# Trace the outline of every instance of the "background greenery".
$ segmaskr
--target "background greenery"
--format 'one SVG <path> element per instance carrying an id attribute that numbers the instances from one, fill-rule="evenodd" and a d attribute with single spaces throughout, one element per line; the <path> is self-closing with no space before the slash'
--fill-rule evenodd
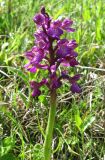
<path id="1" fill-rule="evenodd" d="M 34 43 L 34 39 L 33 35 L 35 31 L 35 26 L 32 20 L 33 16 L 40 10 L 40 6 L 44 5 L 49 14 L 55 19 L 59 17 L 68 17 L 74 20 L 74 28 L 76 28 L 76 32 L 71 34 L 64 34 L 68 39 L 75 38 L 79 44 L 77 51 L 79 55 L 78 59 L 81 65 L 75 70 L 70 70 L 70 74 L 76 73 L 80 73 L 83 75 L 80 82 L 82 89 L 82 93 L 79 95 L 72 95 L 69 89 L 68 83 L 64 83 L 64 85 L 58 92 L 58 104 L 56 120 L 54 132 L 53 147 L 54 151 L 53 160 L 102 160 L 105 153 L 105 131 L 104 133 L 105 123 L 104 119 L 105 115 L 104 108 L 105 110 L 105 58 L 104 54 L 105 52 L 105 33 L 104 29 L 105 23 L 105 0 L 49 0 L 0 0 L 0 78 L 0 160 L 43 160 L 43 144 L 48 115 L 49 97 L 47 89 L 42 87 L 43 94 L 37 99 L 33 99 L 31 96 L 31 91 L 29 85 L 29 80 L 39 79 L 47 74 L 39 71 L 34 75 L 26 72 L 23 67 L 27 60 L 24 57 L 24 52 L 30 49 Z"/>

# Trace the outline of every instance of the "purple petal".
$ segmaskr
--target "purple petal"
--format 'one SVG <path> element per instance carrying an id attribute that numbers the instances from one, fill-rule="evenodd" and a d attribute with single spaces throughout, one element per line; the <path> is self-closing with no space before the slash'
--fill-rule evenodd
<path id="1" fill-rule="evenodd" d="M 38 31 L 34 33 L 34 35 L 36 39 L 36 40 L 40 41 L 41 40 L 48 41 L 48 37 L 47 36 L 44 32 L 45 31 L 39 30 Z"/>
<path id="2" fill-rule="evenodd" d="M 31 64 L 29 63 L 27 64 L 26 65 L 25 63 L 24 68 L 28 69 Z"/>
<path id="3" fill-rule="evenodd" d="M 48 69 L 48 65 L 36 64 L 37 68 L 46 69 L 44 70 Z"/>
<path id="4" fill-rule="evenodd" d="M 77 83 L 73 83 L 71 86 L 71 91 L 74 93 L 80 93 L 81 91 L 81 89 Z"/>
<path id="5" fill-rule="evenodd" d="M 55 20 L 54 22 L 53 20 L 52 26 L 55 28 L 59 27 L 60 28 L 62 24 L 63 23 L 59 20 Z"/>
<path id="6" fill-rule="evenodd" d="M 38 25 L 42 25 L 44 23 L 45 19 L 45 17 L 41 14 L 36 14 L 33 19 L 36 24 Z"/>
<path id="7" fill-rule="evenodd" d="M 67 72 L 69 71 L 65 70 L 61 72 L 62 77 L 63 75 L 67 75 L 69 73 Z"/>
<path id="8" fill-rule="evenodd" d="M 66 28 L 64 29 L 68 32 L 75 32 L 75 29 L 71 28 Z"/>
<path id="9" fill-rule="evenodd" d="M 56 70 L 56 65 L 52 65 L 50 68 L 50 69 L 53 74 Z"/>
<path id="10" fill-rule="evenodd" d="M 59 40 L 58 44 L 57 55 L 59 57 L 65 58 L 64 57 L 66 56 L 77 57 L 78 54 L 73 50 L 76 45 L 74 42 L 70 42 L 65 39 L 61 39 L 63 40 Z"/>
<path id="11" fill-rule="evenodd" d="M 69 19 L 64 19 L 62 23 L 62 27 L 65 31 L 65 29 L 70 27 L 73 23 L 73 21 Z"/>
<path id="12" fill-rule="evenodd" d="M 75 66 L 79 64 L 79 62 L 74 58 L 72 58 L 69 62 L 70 66 L 74 67 Z"/>
<path id="13" fill-rule="evenodd" d="M 39 50 L 40 51 L 36 52 L 36 54 L 32 60 L 31 61 L 32 66 L 33 65 L 37 64 L 42 61 L 42 60 L 44 57 L 44 53 L 43 52 Z"/>
<path id="14" fill-rule="evenodd" d="M 57 51 L 57 55 L 58 57 L 62 57 L 62 58 L 66 56 L 66 55 L 70 53 L 71 49 L 66 45 L 63 45 L 59 47 Z"/>
<path id="15" fill-rule="evenodd" d="M 51 36 L 53 38 L 58 38 L 63 34 L 63 30 L 59 28 L 56 28 L 50 27 L 47 32 L 49 36 Z"/>
<path id="16" fill-rule="evenodd" d="M 75 58 L 70 56 L 66 56 L 66 57 L 62 59 L 62 62 L 61 60 L 62 65 L 68 67 L 69 66 L 73 67 L 79 64 L 79 63 Z"/>
<path id="17" fill-rule="evenodd" d="M 35 97 L 40 95 L 41 93 L 42 92 L 38 89 L 34 89 L 32 93 L 32 96 Z"/>
<path id="18" fill-rule="evenodd" d="M 62 39 L 58 41 L 58 46 L 60 46 L 66 43 L 66 44 L 70 42 L 66 39 Z"/>
<path id="19" fill-rule="evenodd" d="M 72 25 L 73 23 L 73 21 L 67 18 L 63 20 L 62 25 L 62 26 L 66 26 L 67 27 Z"/>
<path id="20" fill-rule="evenodd" d="M 50 46 L 49 42 L 45 42 L 45 41 L 40 39 L 39 41 L 36 41 L 37 46 L 40 48 L 44 50 L 48 50 L 49 46 Z"/>
<path id="21" fill-rule="evenodd" d="M 54 73 L 50 75 L 51 82 L 50 87 L 51 89 L 55 89 L 59 88 L 62 84 L 60 80 L 61 79 L 58 79 L 56 74 Z"/>
<path id="22" fill-rule="evenodd" d="M 62 23 L 62 29 L 66 30 L 68 32 L 74 32 L 76 30 L 70 27 L 73 23 L 73 21 L 68 19 L 64 19 L 64 21 Z"/>
<path id="23" fill-rule="evenodd" d="M 48 80 L 46 79 L 42 79 L 42 81 L 38 83 L 39 82 L 33 81 L 32 82 L 31 80 L 30 85 L 33 90 L 32 95 L 33 97 L 38 96 L 41 94 L 40 87 L 48 83 Z"/>
<path id="24" fill-rule="evenodd" d="M 71 50 L 70 55 L 72 57 L 77 57 L 78 56 L 77 52 L 76 52 L 73 50 Z"/>
<path id="25" fill-rule="evenodd" d="M 31 88 L 34 88 L 37 82 L 33 81 L 31 81 L 30 84 Z"/>
<path id="26" fill-rule="evenodd" d="M 65 67 L 69 67 L 70 65 L 68 61 L 64 60 L 63 61 L 61 64 Z"/>
<path id="27" fill-rule="evenodd" d="M 74 40 L 69 41 L 69 44 L 68 44 L 71 48 L 75 49 L 78 45 L 76 41 Z"/>
<path id="28" fill-rule="evenodd" d="M 64 79 L 69 80 L 70 78 L 67 70 L 65 70 L 61 72 L 61 78 L 59 79 Z"/>
<path id="29" fill-rule="evenodd" d="M 27 69 L 27 70 L 33 73 L 35 73 L 37 70 L 38 69 L 34 66 Z"/>
<path id="30" fill-rule="evenodd" d="M 42 6 L 41 11 L 42 14 L 45 14 L 46 13 L 45 8 L 46 7 Z"/>
<path id="31" fill-rule="evenodd" d="M 39 84 L 40 87 L 47 84 L 48 82 L 48 80 L 46 79 L 42 79 L 42 80 Z"/>
<path id="32" fill-rule="evenodd" d="M 27 51 L 25 54 L 26 58 L 30 60 L 32 60 L 34 56 L 33 52 L 30 50 L 31 51 Z"/>
<path id="33" fill-rule="evenodd" d="M 70 82 L 73 83 L 74 83 L 80 79 L 81 75 L 82 74 L 78 74 L 72 77 L 70 77 Z"/>

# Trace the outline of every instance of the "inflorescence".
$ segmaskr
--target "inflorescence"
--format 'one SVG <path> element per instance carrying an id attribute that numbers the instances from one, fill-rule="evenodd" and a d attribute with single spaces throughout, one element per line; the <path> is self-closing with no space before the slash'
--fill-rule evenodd
<path id="1" fill-rule="evenodd" d="M 71 27 L 73 23 L 73 21 L 67 18 L 62 20 L 52 20 L 48 14 L 49 13 L 46 13 L 44 6 L 43 8 L 42 6 L 41 13 L 36 14 L 33 19 L 38 29 L 36 31 L 34 35 L 35 37 L 35 44 L 29 52 L 28 50 L 25 54 L 26 57 L 29 61 L 29 63 L 25 65 L 25 68 L 29 71 L 34 73 L 39 69 L 47 70 L 48 72 L 48 77 L 43 79 L 42 80 L 41 82 L 31 81 L 30 84 L 33 91 L 32 95 L 33 97 L 38 96 L 41 94 L 40 87 L 44 85 L 48 87 L 50 91 L 57 88 L 61 87 L 62 83 L 62 79 L 65 79 L 69 81 L 71 85 L 70 86 L 70 90 L 74 93 L 80 93 L 81 89 L 77 83 L 77 82 L 80 78 L 80 74 L 78 74 L 72 77 L 68 75 L 68 71 L 64 69 L 66 68 L 64 67 L 74 67 L 79 64 L 77 60 L 78 53 L 74 51 L 77 46 L 77 44 L 75 40 L 70 40 L 62 38 L 61 38 L 65 31 L 68 32 L 74 32 L 75 30 Z M 60 66 L 64 66 L 63 68 L 64 70 L 60 72 L 59 73 L 58 69 Z"/>

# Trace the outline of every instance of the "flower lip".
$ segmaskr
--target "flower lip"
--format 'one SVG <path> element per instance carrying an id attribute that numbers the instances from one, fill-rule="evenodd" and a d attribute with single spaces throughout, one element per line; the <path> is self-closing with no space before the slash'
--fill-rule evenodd
<path id="1" fill-rule="evenodd" d="M 80 93 L 82 91 L 80 87 L 77 83 L 78 79 L 79 80 L 81 76 L 81 74 L 76 74 L 78 75 L 74 75 L 72 78 L 71 76 L 69 80 L 71 84 L 71 91 L 74 93 Z"/>
<path id="2" fill-rule="evenodd" d="M 77 83 L 74 83 L 72 84 L 70 90 L 71 88 L 72 93 L 81 93 L 81 89 Z"/>

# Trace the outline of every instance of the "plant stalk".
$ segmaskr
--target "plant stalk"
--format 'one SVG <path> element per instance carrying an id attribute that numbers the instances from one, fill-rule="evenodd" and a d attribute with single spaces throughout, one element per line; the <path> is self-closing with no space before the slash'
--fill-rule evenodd
<path id="1" fill-rule="evenodd" d="M 47 127 L 46 131 L 46 135 L 44 145 L 44 160 L 50 160 L 51 158 L 52 150 L 52 146 L 53 132 L 55 119 L 56 111 L 56 90 L 54 90 L 51 92 L 50 103 L 50 109 L 49 114 Z"/>

